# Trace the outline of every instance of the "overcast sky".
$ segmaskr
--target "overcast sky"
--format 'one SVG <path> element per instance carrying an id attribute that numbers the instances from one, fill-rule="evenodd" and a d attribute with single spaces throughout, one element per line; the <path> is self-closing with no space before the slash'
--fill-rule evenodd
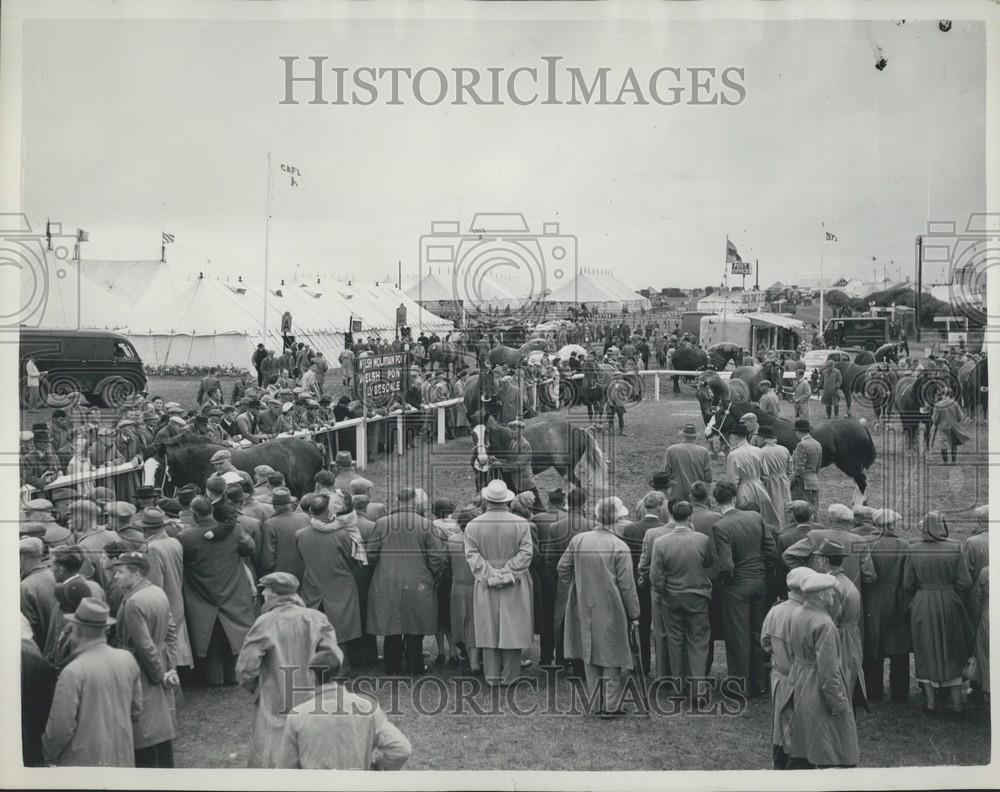
<path id="1" fill-rule="evenodd" d="M 985 206 L 985 38 L 982 24 L 958 22 L 945 34 L 932 22 L 671 23 L 669 27 L 627 23 L 394 23 L 361 20 L 349 23 L 47 22 L 25 26 L 22 130 L 24 205 L 36 226 L 48 217 L 90 231 L 85 258 L 158 258 L 161 229 L 176 235 L 167 257 L 188 269 L 259 277 L 263 264 L 267 153 L 302 170 L 301 186 L 292 190 L 276 170 L 272 204 L 271 263 L 278 276 L 294 269 L 371 279 L 418 271 L 418 242 L 433 220 L 460 220 L 464 231 L 475 212 L 523 211 L 533 231 L 552 221 L 579 239 L 579 266 L 610 269 L 632 286 L 700 286 L 721 281 L 726 234 L 745 257 L 761 259 L 761 285 L 818 273 L 822 221 L 840 240 L 824 248 L 827 274 L 872 278 L 872 256 L 913 273 L 913 239 L 930 219 L 959 219 Z M 403 106 L 283 106 L 283 55 L 328 55 L 328 64 L 346 67 L 541 67 L 541 56 L 556 55 L 587 73 L 606 65 L 616 87 L 630 66 L 643 78 L 660 66 L 742 67 L 746 99 L 736 106 L 422 106 L 411 100 Z M 884 72 L 873 68 L 881 46 L 888 63 Z"/>

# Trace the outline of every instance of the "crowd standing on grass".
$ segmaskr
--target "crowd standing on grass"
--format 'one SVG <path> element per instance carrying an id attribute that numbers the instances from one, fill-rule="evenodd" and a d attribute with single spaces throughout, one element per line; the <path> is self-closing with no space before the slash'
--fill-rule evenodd
<path id="1" fill-rule="evenodd" d="M 266 466 L 238 472 L 224 455 L 212 459 L 217 472 L 166 497 L 150 486 L 99 480 L 24 500 L 20 524 L 23 755 L 26 765 L 173 767 L 177 694 L 180 687 L 242 685 L 253 698 L 249 767 L 397 769 L 411 756 L 411 745 L 371 696 L 351 689 L 350 676 L 361 668 L 410 677 L 460 671 L 495 689 L 514 685 L 534 663 L 528 652 L 539 637 L 539 664 L 586 691 L 589 714 L 607 720 L 643 713 L 628 690 L 636 677 L 701 708 L 718 695 L 716 640 L 724 641 L 725 675 L 747 699 L 771 699 L 772 766 L 781 769 L 858 765 L 857 712 L 882 699 L 887 659 L 891 703 L 910 707 L 910 655 L 928 717 L 961 714 L 968 700 L 988 697 L 988 507 L 975 507 L 975 531 L 964 543 L 951 540 L 945 515 L 932 510 L 920 522 L 914 543 L 900 536 L 902 516 L 888 508 L 834 503 L 821 515 L 818 448 L 807 417 L 796 418 L 797 449 L 790 455 L 767 428 L 738 422 L 722 479 L 714 480 L 709 454 L 693 424 L 684 427 L 632 513 L 616 495 L 590 502 L 584 489 L 552 490 L 543 501 L 533 483 L 518 492 L 498 478 L 460 502 L 432 501 L 419 486 L 384 493 L 357 471 L 349 450 L 337 451 L 334 469 L 317 472 L 313 490 L 295 499 L 281 472 Z M 253 356 L 259 379 L 243 378 L 227 406 L 214 372 L 200 382 L 196 412 L 153 398 L 132 401 L 110 434 L 76 398 L 22 437 L 24 483 L 41 490 L 65 470 L 141 457 L 158 436 L 189 432 L 261 442 L 286 430 L 319 426 L 330 412 L 323 361 L 300 347 L 278 359 L 262 347 Z M 423 651 L 432 635 L 438 650 L 432 660 Z M 341 361 L 345 382 L 354 368 Z"/>

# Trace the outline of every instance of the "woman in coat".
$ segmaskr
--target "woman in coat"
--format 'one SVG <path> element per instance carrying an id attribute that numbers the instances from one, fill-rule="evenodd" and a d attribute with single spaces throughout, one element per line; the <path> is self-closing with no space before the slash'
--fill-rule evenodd
<path id="1" fill-rule="evenodd" d="M 469 673 L 478 674 L 480 670 L 480 653 L 475 642 L 474 601 L 475 578 L 465 555 L 465 530 L 469 522 L 480 513 L 470 507 L 459 510 L 456 519 L 459 531 L 448 536 L 447 545 L 451 572 L 450 615 L 451 639 L 463 654 Z"/>
<path id="2" fill-rule="evenodd" d="M 807 577 L 801 584 L 804 603 L 792 616 L 788 634 L 788 643 L 793 660 L 788 682 L 792 692 L 793 709 L 788 746 L 790 757 L 788 769 L 805 769 L 817 767 L 851 767 L 858 763 L 859 754 L 856 725 L 843 674 L 837 630 L 829 612 L 835 608 L 836 580 L 829 574 L 815 574 Z"/>
<path id="3" fill-rule="evenodd" d="M 611 523 L 598 524 L 592 531 L 579 534 L 572 538 L 558 565 L 560 579 L 569 587 L 564 630 L 564 654 L 567 659 L 583 660 L 586 680 L 592 696 L 596 690 L 600 716 L 607 717 L 620 714 L 621 678 L 623 670 L 630 670 L 633 666 L 629 642 L 629 624 L 638 621 L 640 610 L 629 549 L 625 542 L 611 532 Z"/>
<path id="4" fill-rule="evenodd" d="M 324 612 L 334 628 L 338 643 L 351 664 L 359 662 L 357 641 L 362 635 L 359 594 L 354 568 L 359 562 L 355 560 L 354 541 L 350 533 L 357 530 L 357 518 L 349 494 L 330 500 L 323 494 L 316 494 L 310 503 L 311 523 L 296 533 L 296 542 L 304 568 L 301 595 L 306 606 Z M 317 518 L 329 509 L 337 514 L 332 522 L 326 523 Z"/>
<path id="5" fill-rule="evenodd" d="M 920 524 L 922 540 L 912 543 L 904 572 L 904 590 L 911 599 L 910 618 L 916 678 L 924 687 L 927 697 L 925 712 L 936 712 L 936 693 L 939 688 L 945 688 L 956 711 L 961 709 L 962 671 L 973 650 L 968 641 L 971 632 L 963 595 L 972 587 L 972 580 L 959 543 L 948 540 L 948 528 L 942 515 L 932 510 Z"/>
<path id="6" fill-rule="evenodd" d="M 465 555 L 475 579 L 474 596 L 475 644 L 482 650 L 486 681 L 491 686 L 513 684 L 520 670 L 521 651 L 531 646 L 533 634 L 532 583 L 529 569 L 533 552 L 530 524 L 527 520 L 509 511 L 508 505 L 515 497 L 502 479 L 494 479 L 481 492 L 487 511 L 468 523 L 465 533 Z"/>

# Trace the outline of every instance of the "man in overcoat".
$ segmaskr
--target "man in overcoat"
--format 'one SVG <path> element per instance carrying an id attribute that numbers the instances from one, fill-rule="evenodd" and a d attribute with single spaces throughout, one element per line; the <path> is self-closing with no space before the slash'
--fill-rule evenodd
<path id="1" fill-rule="evenodd" d="M 185 609 L 196 670 L 209 685 L 235 684 L 234 668 L 235 658 L 254 619 L 254 592 L 249 574 L 241 558 L 254 555 L 253 543 L 233 522 L 223 526 L 213 518 L 212 504 L 205 496 L 198 496 L 191 502 L 195 525 L 182 531 L 178 537 L 184 552 L 184 593 Z"/>
<path id="2" fill-rule="evenodd" d="M 447 562 L 446 550 L 434 536 L 432 521 L 416 512 L 416 491 L 411 488 L 402 488 L 398 493 L 398 511 L 377 520 L 367 552 L 369 563 L 375 566 L 369 590 L 367 630 L 370 634 L 385 636 L 383 649 L 386 671 L 389 675 L 402 673 L 405 664 L 406 672 L 416 676 L 425 670 L 422 649 L 423 636 L 436 634 L 437 628 L 437 611 L 434 582 L 442 572 Z"/>
<path id="3" fill-rule="evenodd" d="M 149 563 L 146 553 L 125 552 L 111 563 L 114 580 L 125 594 L 117 616 L 116 641 L 119 646 L 131 652 L 139 665 L 142 694 L 142 709 L 133 734 L 136 767 L 170 768 L 174 766 L 173 741 L 175 734 L 175 708 L 173 688 L 180 684 L 176 670 L 177 630 L 165 591 L 148 581 Z"/>
<path id="4" fill-rule="evenodd" d="M 533 552 L 530 522 L 510 511 L 508 505 L 515 497 L 502 479 L 494 479 L 481 492 L 487 511 L 469 522 L 465 531 L 465 553 L 468 564 L 475 578 L 474 597 L 475 645 L 482 653 L 486 682 L 491 685 L 511 685 L 519 674 L 522 650 L 531 646 L 533 632 L 532 581 L 529 571 Z"/>
<path id="5" fill-rule="evenodd" d="M 238 682 L 254 694 L 255 710 L 247 767 L 279 768 L 283 731 L 288 710 L 310 697 L 312 677 L 308 664 L 316 651 L 329 651 L 340 655 L 335 631 L 326 615 L 315 609 L 307 608 L 298 593 L 299 581 L 295 576 L 286 572 L 274 572 L 261 577 L 259 584 L 263 592 L 263 604 L 260 615 L 247 633 L 236 664 Z"/>

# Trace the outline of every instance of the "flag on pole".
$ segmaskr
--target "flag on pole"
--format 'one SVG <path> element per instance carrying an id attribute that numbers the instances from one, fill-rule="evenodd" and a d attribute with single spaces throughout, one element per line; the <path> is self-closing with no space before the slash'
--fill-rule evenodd
<path id="1" fill-rule="evenodd" d="M 161 232 L 162 236 L 162 244 L 172 244 L 175 240 L 175 235 L 165 232 Z"/>
<path id="2" fill-rule="evenodd" d="M 730 263 L 743 262 L 735 246 L 731 241 L 727 239 L 726 248 L 726 261 L 728 265 Z"/>
<path id="3" fill-rule="evenodd" d="M 49 219 L 47 219 L 46 226 L 46 233 L 47 249 L 51 251 L 52 249 L 52 243 L 51 224 Z"/>
<path id="4" fill-rule="evenodd" d="M 833 243 L 839 241 L 837 235 L 825 229 L 825 224 L 823 225 L 824 231 L 824 241 L 828 243 Z"/>
<path id="5" fill-rule="evenodd" d="M 302 176 L 302 172 L 296 167 L 283 162 L 280 166 L 281 171 L 288 176 L 291 188 L 300 186 Z"/>
<path id="6" fill-rule="evenodd" d="M 89 234 L 86 230 L 78 229 L 77 234 L 77 242 L 84 242 L 89 241 Z"/>

